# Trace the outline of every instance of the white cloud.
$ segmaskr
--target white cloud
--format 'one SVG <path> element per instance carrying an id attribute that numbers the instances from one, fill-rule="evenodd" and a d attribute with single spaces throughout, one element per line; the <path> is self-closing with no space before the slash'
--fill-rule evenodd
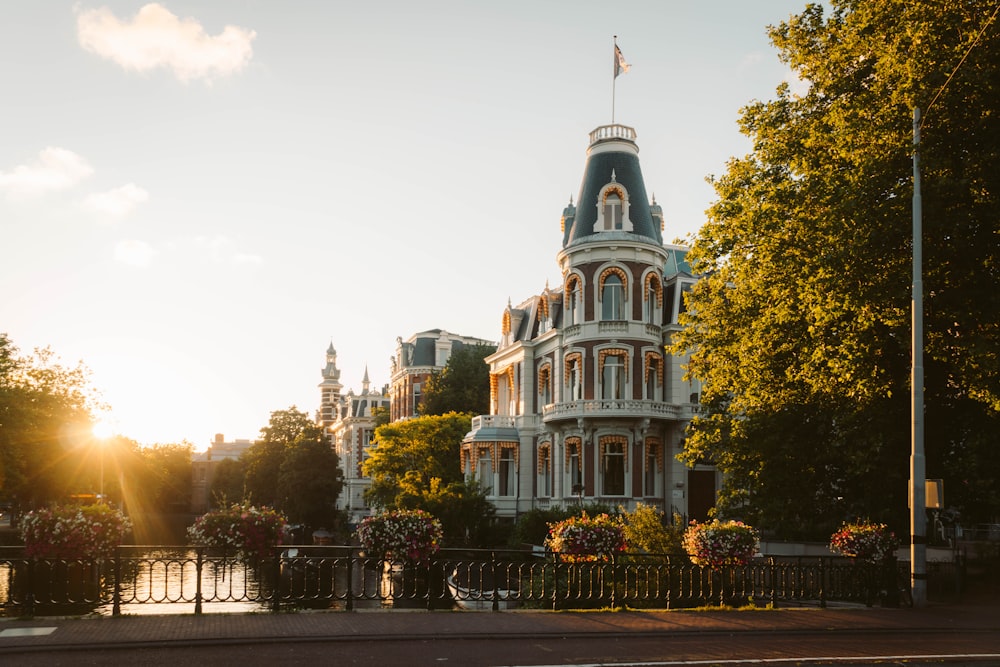
<path id="1" fill-rule="evenodd" d="M 143 268 L 149 266 L 155 254 L 155 250 L 148 244 L 142 241 L 134 240 L 123 240 L 118 243 L 115 248 L 114 255 L 116 260 L 128 265 Z"/>
<path id="2" fill-rule="evenodd" d="M 158 3 L 144 5 L 131 20 L 121 21 L 106 7 L 79 11 L 77 25 L 79 42 L 83 48 L 115 62 L 126 69 L 143 72 L 161 67 L 171 69 L 181 82 L 199 78 L 209 81 L 215 77 L 228 75 L 242 70 L 252 57 L 251 41 L 257 36 L 254 31 L 227 25 L 220 34 L 213 36 L 207 34 L 203 26 L 192 18 L 180 19 Z"/>
<path id="3" fill-rule="evenodd" d="M 147 201 L 149 197 L 147 191 L 131 183 L 105 192 L 90 194 L 83 202 L 84 207 L 94 212 L 117 219 L 127 216 L 136 206 Z"/>
<path id="4" fill-rule="evenodd" d="M 0 188 L 13 196 L 39 196 L 51 191 L 61 190 L 73 187 L 93 172 L 92 167 L 80 156 L 66 149 L 51 147 L 47 147 L 39 153 L 38 161 L 30 165 L 19 165 L 9 172 L 0 172 Z"/>

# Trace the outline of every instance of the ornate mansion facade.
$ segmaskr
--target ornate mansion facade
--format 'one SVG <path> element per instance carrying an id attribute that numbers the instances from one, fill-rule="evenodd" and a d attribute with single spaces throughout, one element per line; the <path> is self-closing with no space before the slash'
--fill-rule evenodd
<path id="1" fill-rule="evenodd" d="M 584 176 L 575 207 L 571 202 L 562 215 L 563 244 L 556 257 L 563 277 L 562 283 L 503 311 L 499 350 L 490 357 L 491 414 L 476 417 L 461 446 L 461 463 L 466 475 L 482 482 L 501 517 L 514 518 L 527 510 L 580 502 L 594 502 L 631 509 L 641 502 L 690 519 L 704 519 L 714 504 L 719 475 L 708 465 L 689 469 L 677 460 L 685 427 L 697 409 L 700 385 L 684 379 L 683 359 L 666 351 L 684 306 L 683 293 L 697 281 L 685 260 L 686 248 L 662 243 L 663 209 L 647 198 L 633 128 L 617 124 L 598 127 L 591 133 Z"/>

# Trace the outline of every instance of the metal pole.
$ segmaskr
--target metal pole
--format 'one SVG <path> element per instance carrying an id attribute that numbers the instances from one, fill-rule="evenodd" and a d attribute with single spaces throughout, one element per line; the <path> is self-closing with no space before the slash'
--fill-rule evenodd
<path id="1" fill-rule="evenodd" d="M 913 176 L 914 182 L 912 212 L 912 337 L 911 418 L 910 497 L 910 521 L 911 527 L 910 550 L 910 574 L 911 593 L 914 607 L 924 607 L 927 601 L 926 550 L 926 512 L 925 483 L 926 475 L 924 449 L 924 395 L 922 289 L 922 211 L 920 185 L 919 147 L 920 143 L 920 109 L 915 107 L 913 111 Z"/>

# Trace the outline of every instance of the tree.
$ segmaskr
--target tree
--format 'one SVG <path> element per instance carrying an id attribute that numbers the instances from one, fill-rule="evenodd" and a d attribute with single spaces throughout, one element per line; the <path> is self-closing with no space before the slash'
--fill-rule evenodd
<path id="1" fill-rule="evenodd" d="M 393 504 L 396 509 L 423 509 L 441 521 L 446 546 L 484 548 L 497 545 L 495 515 L 495 508 L 487 499 L 485 490 L 475 481 L 461 481 L 442 484 L 440 479 L 432 478 L 427 486 L 419 483 L 419 475 L 412 470 L 403 480 Z"/>
<path id="2" fill-rule="evenodd" d="M 279 505 L 291 523 L 304 524 L 314 529 L 323 527 L 333 529 L 337 522 L 336 503 L 343 485 L 342 475 L 336 454 L 327 442 L 320 436 L 309 437 L 303 434 L 287 450 L 279 468 L 278 487 Z"/>
<path id="3" fill-rule="evenodd" d="M 371 478 L 372 483 L 365 496 L 372 505 L 382 508 L 395 508 L 396 498 L 402 492 L 404 479 L 411 493 L 421 493 L 431 488 L 431 480 L 436 479 L 444 486 L 464 480 L 460 466 L 460 448 L 463 437 L 471 429 L 471 416 L 452 412 L 444 415 L 424 416 L 376 428 L 369 458 L 363 462 L 363 474 Z"/>
<path id="4" fill-rule="evenodd" d="M 49 348 L 36 349 L 32 356 L 22 356 L 7 335 L 0 333 L 0 493 L 26 509 L 59 499 L 76 490 L 86 481 L 89 486 L 97 476 L 97 468 L 80 469 L 77 465 L 79 455 L 93 449 L 95 443 L 90 433 L 94 413 L 102 408 L 96 392 L 89 385 L 89 371 L 81 363 L 74 367 L 64 367 Z"/>
<path id="5" fill-rule="evenodd" d="M 261 429 L 261 437 L 240 457 L 246 468 L 246 490 L 250 500 L 255 503 L 276 507 L 280 505 L 278 486 L 281 465 L 288 448 L 300 438 L 313 439 L 321 437 L 322 430 L 305 414 L 292 405 L 288 410 L 275 411 L 271 413 L 269 424 Z"/>
<path id="6" fill-rule="evenodd" d="M 234 502 L 241 500 L 246 497 L 246 469 L 243 460 L 225 459 L 217 464 L 214 471 L 210 493 L 210 503 L 213 508 L 220 509 L 228 507 Z"/>
<path id="7" fill-rule="evenodd" d="M 272 507 L 284 512 L 290 521 L 308 525 L 313 528 L 332 527 L 336 522 L 336 502 L 342 487 L 342 477 L 337 456 L 325 439 L 322 428 L 316 424 L 303 412 L 293 406 L 287 410 L 272 412 L 268 426 L 261 429 L 261 438 L 244 453 L 240 460 L 246 471 L 245 487 L 247 496 L 253 503 Z"/>
<path id="8" fill-rule="evenodd" d="M 426 383 L 420 411 L 424 415 L 442 415 L 450 412 L 469 413 L 475 415 L 488 413 L 490 408 L 490 388 L 489 365 L 483 360 L 495 352 L 497 347 L 481 344 L 472 346 L 465 346 L 455 350 L 451 355 L 444 369 L 433 374 Z"/>
<path id="9" fill-rule="evenodd" d="M 901 526 L 905 520 L 909 446 L 910 232 L 912 181 L 912 107 L 925 110 L 921 139 L 924 223 L 925 365 L 927 474 L 945 478 L 950 498 L 968 519 L 984 520 L 1000 512 L 997 478 L 1000 456 L 995 437 L 1000 421 L 1000 249 L 1000 173 L 995 167 L 1000 149 L 1000 32 L 982 29 L 994 18 L 995 3 L 980 0 L 929 5 L 912 0 L 835 0 L 829 18 L 817 4 L 769 31 L 779 55 L 810 87 L 800 96 L 783 83 L 773 101 L 752 103 L 741 111 L 741 129 L 753 140 L 753 152 L 728 163 L 726 175 L 712 180 L 718 198 L 688 257 L 704 277 L 688 296 L 684 327 L 673 343 L 674 352 L 692 351 L 689 373 L 703 381 L 703 414 L 692 421 L 682 457 L 688 462 L 710 461 L 725 473 L 718 513 L 741 516 L 780 535 L 821 537 L 844 520 L 860 516 Z"/>

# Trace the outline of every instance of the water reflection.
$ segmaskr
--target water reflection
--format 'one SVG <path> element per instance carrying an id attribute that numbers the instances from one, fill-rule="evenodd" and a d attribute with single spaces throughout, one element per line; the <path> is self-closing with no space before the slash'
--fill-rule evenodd
<path id="1" fill-rule="evenodd" d="M 202 558 L 200 580 L 198 552 L 193 549 L 149 549 L 140 552 L 124 553 L 121 558 L 120 613 L 125 614 L 148 615 L 196 613 L 200 591 L 202 613 L 244 613 L 266 610 L 269 603 L 270 587 L 265 585 L 261 567 L 229 557 L 210 555 Z M 111 615 L 114 609 L 113 602 L 109 601 L 95 609 L 98 614 Z"/>

